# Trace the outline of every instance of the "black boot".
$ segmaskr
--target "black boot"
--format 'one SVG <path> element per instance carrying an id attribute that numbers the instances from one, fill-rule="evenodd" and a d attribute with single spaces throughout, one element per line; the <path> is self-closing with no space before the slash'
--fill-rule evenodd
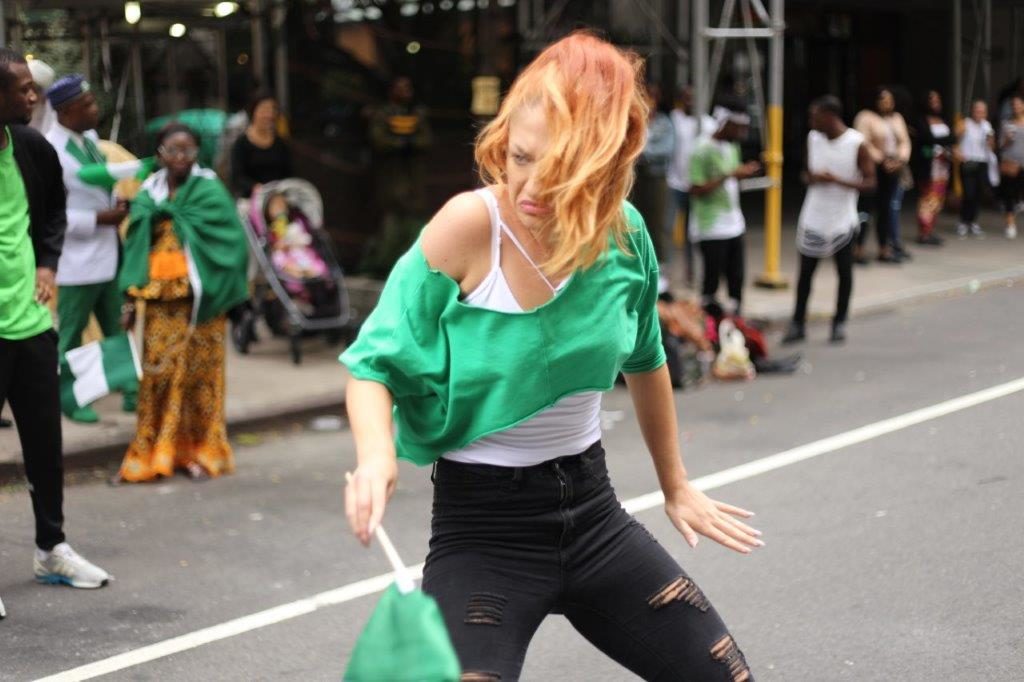
<path id="1" fill-rule="evenodd" d="M 846 341 L 845 322 L 833 322 L 830 338 L 830 343 L 835 344 L 841 344 Z"/>
<path id="2" fill-rule="evenodd" d="M 805 340 L 805 325 L 801 322 L 792 321 L 789 326 L 786 333 L 781 342 L 784 345 L 791 345 Z"/>

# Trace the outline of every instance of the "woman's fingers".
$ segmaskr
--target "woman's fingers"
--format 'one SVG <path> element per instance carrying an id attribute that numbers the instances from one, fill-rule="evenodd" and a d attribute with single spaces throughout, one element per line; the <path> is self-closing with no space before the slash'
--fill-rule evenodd
<path id="1" fill-rule="evenodd" d="M 721 516 L 717 519 L 716 528 L 727 535 L 749 547 L 759 547 L 764 546 L 763 541 L 734 524 L 732 518 L 725 516 Z"/>
<path id="2" fill-rule="evenodd" d="M 691 548 L 695 548 L 698 542 L 698 535 L 690 525 L 678 514 L 670 514 L 670 518 L 677 530 L 683 535 L 684 539 Z"/>
<path id="3" fill-rule="evenodd" d="M 371 497 L 371 510 L 368 527 L 368 533 L 371 534 L 375 532 L 382 519 L 387 499 L 387 491 L 388 485 L 387 481 L 381 478 L 377 478 L 372 481 L 370 493 Z"/>
<path id="4" fill-rule="evenodd" d="M 726 515 L 722 515 L 726 520 L 744 532 L 756 538 L 761 536 L 762 532 L 733 517 Z"/>
<path id="5" fill-rule="evenodd" d="M 748 554 L 752 551 L 751 548 L 743 544 L 712 525 L 705 527 L 705 535 L 726 547 L 743 554 Z"/>
<path id="6" fill-rule="evenodd" d="M 723 502 L 715 500 L 712 500 L 716 508 L 720 511 L 744 518 L 749 518 L 754 516 L 754 512 Z"/>

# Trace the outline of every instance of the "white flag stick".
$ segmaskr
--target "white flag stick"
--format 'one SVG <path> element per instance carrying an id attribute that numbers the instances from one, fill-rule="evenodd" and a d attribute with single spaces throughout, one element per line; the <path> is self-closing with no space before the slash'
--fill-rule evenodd
<path id="1" fill-rule="evenodd" d="M 386 532 L 380 524 L 375 528 L 375 535 L 379 542 L 394 570 L 396 586 L 402 594 L 406 594 L 415 590 L 415 584 L 413 579 Z M 346 472 L 346 478 L 349 483 L 353 479 L 351 472 Z"/>

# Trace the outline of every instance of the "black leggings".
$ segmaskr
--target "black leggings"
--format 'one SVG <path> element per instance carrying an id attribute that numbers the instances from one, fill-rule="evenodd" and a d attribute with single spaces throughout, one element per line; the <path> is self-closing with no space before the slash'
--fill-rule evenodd
<path id="1" fill-rule="evenodd" d="M 961 178 L 963 190 L 960 212 L 960 219 L 961 223 L 969 225 L 975 222 L 977 218 L 981 201 L 981 197 L 984 185 L 987 184 L 987 163 L 967 161 L 961 165 Z"/>
<path id="2" fill-rule="evenodd" d="M 882 250 L 891 245 L 891 236 L 893 232 L 892 222 L 893 212 L 891 204 L 899 182 L 899 174 L 886 172 L 881 164 L 877 164 L 876 169 L 877 186 L 874 195 L 866 195 L 862 202 L 866 210 L 874 209 L 875 217 L 876 235 L 879 249 Z M 867 238 L 867 230 L 864 225 L 857 236 L 857 245 L 863 246 Z"/>
<path id="3" fill-rule="evenodd" d="M 1005 213 L 1014 213 L 1018 202 L 1022 201 L 1022 189 L 1024 189 L 1024 169 L 1014 176 L 1001 175 L 1000 182 L 1000 192 Z"/>
<path id="4" fill-rule="evenodd" d="M 853 240 L 851 239 L 844 247 L 835 253 L 833 257 L 835 262 L 839 282 L 835 315 L 832 323 L 842 323 L 846 321 L 852 289 Z M 820 259 L 800 254 L 800 263 L 796 305 L 792 321 L 801 324 L 805 323 L 807 307 L 813 276 Z"/>
<path id="5" fill-rule="evenodd" d="M 432 533 L 422 588 L 437 599 L 467 680 L 518 680 L 528 644 L 548 613 L 563 613 L 576 630 L 604 653 L 645 680 L 753 680 L 742 654 L 705 595 L 642 525 L 622 509 L 610 484 L 600 441 L 582 453 L 523 468 L 460 464 L 440 459 L 435 467 Z"/>
<path id="6" fill-rule="evenodd" d="M 57 333 L 51 330 L 35 336 L 21 340 L 0 339 L 0 406 L 5 400 L 9 403 L 17 425 L 35 518 L 37 546 L 45 551 L 64 541 L 63 527 L 63 464 L 61 418 L 59 395 Z"/>
<path id="7" fill-rule="evenodd" d="M 702 303 L 706 306 L 715 302 L 717 290 L 722 276 L 726 278 L 729 297 L 736 308 L 732 312 L 738 315 L 740 310 L 745 272 L 744 236 L 740 235 L 731 239 L 705 240 L 699 242 L 703 260 L 703 272 Z"/>

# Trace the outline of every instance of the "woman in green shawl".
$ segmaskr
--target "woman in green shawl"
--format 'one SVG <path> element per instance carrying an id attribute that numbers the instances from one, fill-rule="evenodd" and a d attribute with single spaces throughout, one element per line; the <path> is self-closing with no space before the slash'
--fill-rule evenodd
<path id="1" fill-rule="evenodd" d="M 225 312 L 247 298 L 247 242 L 230 195 L 214 173 L 195 164 L 199 148 L 198 135 L 183 124 L 171 123 L 158 135 L 158 158 L 163 167 L 145 182 L 132 206 L 119 282 L 132 302 L 125 305 L 123 324 L 128 329 L 135 327 L 135 300 L 145 301 L 143 332 L 143 376 L 139 396 L 137 432 L 114 481 L 131 482 L 151 480 L 182 469 L 195 480 L 233 471 L 233 456 L 227 439 L 224 414 Z"/>

